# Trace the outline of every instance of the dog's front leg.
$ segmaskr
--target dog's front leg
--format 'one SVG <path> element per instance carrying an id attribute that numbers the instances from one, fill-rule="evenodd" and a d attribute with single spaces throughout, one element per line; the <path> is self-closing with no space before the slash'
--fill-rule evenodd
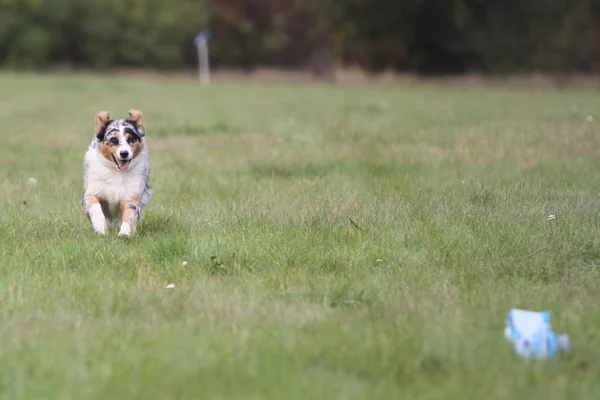
<path id="1" fill-rule="evenodd" d="M 91 222 L 93 227 L 96 232 L 102 235 L 106 235 L 107 226 L 106 219 L 104 215 L 98 198 L 91 195 L 89 195 L 84 197 L 85 212 L 88 216 Z"/>
<path id="2" fill-rule="evenodd" d="M 135 232 L 140 215 L 140 208 L 138 202 L 132 201 L 122 201 L 120 205 L 121 210 L 122 222 L 118 236 L 125 236 L 130 237 L 133 232 Z"/>

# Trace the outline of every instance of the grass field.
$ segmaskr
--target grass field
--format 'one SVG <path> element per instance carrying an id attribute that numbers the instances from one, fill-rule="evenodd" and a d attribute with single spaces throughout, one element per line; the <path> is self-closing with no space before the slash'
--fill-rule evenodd
<path id="1" fill-rule="evenodd" d="M 0 73 L 0 271 L 1 283 L 0 399 L 600 399 L 600 125 L 586 121 L 588 115 L 600 117 L 600 96 L 591 92 L 537 90 L 514 87 L 408 85 L 391 87 L 217 83 L 207 89 L 185 79 L 19 75 Z M 128 241 L 111 234 L 97 237 L 79 208 L 82 185 L 82 157 L 93 135 L 95 112 L 106 109 L 119 118 L 134 106 L 144 111 L 152 169 L 151 182 L 155 195 L 142 218 L 138 234 Z M 504 318 L 511 307 L 550 311 L 555 332 L 569 332 L 572 349 L 550 362 L 521 361 L 503 337 Z"/>

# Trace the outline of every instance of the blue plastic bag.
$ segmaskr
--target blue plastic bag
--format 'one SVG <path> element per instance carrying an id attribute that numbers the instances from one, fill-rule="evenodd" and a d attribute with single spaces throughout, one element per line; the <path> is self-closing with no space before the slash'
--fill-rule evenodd
<path id="1" fill-rule="evenodd" d="M 526 358 L 541 359 L 554 356 L 559 349 L 564 350 L 568 350 L 569 346 L 569 338 L 567 334 L 557 335 L 552 332 L 549 313 L 546 311 L 538 312 L 515 309 L 511 309 L 508 314 L 506 320 L 504 333 L 506 338 L 513 343 L 514 350 L 520 355 Z"/>

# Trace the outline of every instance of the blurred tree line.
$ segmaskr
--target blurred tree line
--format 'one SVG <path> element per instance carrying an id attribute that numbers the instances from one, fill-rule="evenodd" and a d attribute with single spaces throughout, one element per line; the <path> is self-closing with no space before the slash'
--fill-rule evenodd
<path id="1" fill-rule="evenodd" d="M 257 66 L 310 67 L 317 71 L 326 70 L 334 64 L 357 64 L 371 71 L 387 68 L 424 74 L 481 72 L 498 73 L 538 71 L 560 74 L 600 72 L 600 0 L 169 0 L 0 0 L 0 65 L 15 68 L 43 68 L 57 63 L 99 69 L 122 66 L 173 69 L 196 65 L 196 54 L 191 41 L 198 31 L 209 27 L 211 31 L 211 61 L 213 65 L 252 68 Z"/>

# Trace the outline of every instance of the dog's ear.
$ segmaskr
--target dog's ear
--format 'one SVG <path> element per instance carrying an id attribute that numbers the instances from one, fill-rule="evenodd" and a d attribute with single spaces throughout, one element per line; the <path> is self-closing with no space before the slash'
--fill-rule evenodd
<path id="1" fill-rule="evenodd" d="M 140 137 L 144 137 L 145 135 L 145 129 L 143 120 L 143 116 L 142 112 L 138 109 L 130 109 L 128 113 L 128 121 L 135 125 Z"/>
<path id="2" fill-rule="evenodd" d="M 95 135 L 98 140 L 101 141 L 104 139 L 105 131 L 106 133 L 106 128 L 110 121 L 110 117 L 108 112 L 104 111 L 99 111 L 101 112 L 96 113 L 95 122 Z"/>

